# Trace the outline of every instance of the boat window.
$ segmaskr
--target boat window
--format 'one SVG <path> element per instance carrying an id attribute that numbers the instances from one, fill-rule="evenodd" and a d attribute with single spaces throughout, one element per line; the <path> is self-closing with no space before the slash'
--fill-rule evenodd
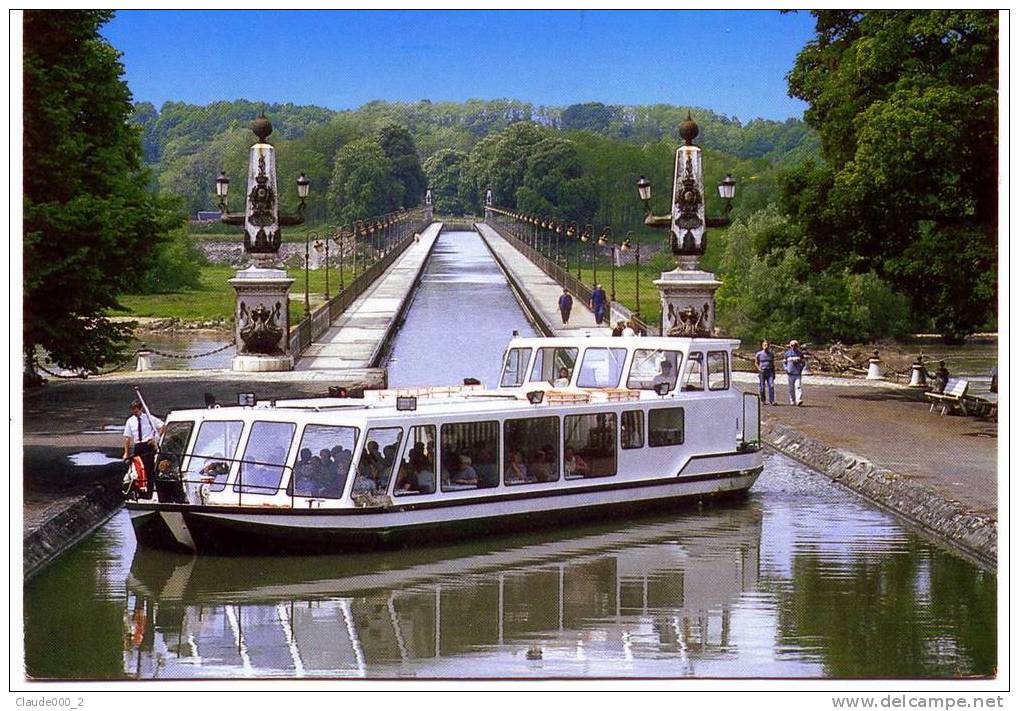
<path id="1" fill-rule="evenodd" d="M 708 386 L 709 390 L 726 390 L 729 388 L 728 355 L 727 351 L 709 351 L 707 364 L 708 382 Z"/>
<path id="2" fill-rule="evenodd" d="M 156 471 L 163 477 L 176 477 L 180 474 L 184 456 L 194 425 L 194 421 L 174 421 L 167 424 L 162 435 L 155 463 Z"/>
<path id="3" fill-rule="evenodd" d="M 531 348 L 513 348 L 508 351 L 505 361 L 505 365 L 500 383 L 500 387 L 517 387 L 523 384 L 526 378 L 526 369 L 530 358 Z"/>
<path id="4" fill-rule="evenodd" d="M 569 383 L 576 363 L 578 348 L 545 347 L 538 349 L 530 378 L 530 382 L 545 381 L 559 387 L 566 387 Z"/>
<path id="5" fill-rule="evenodd" d="M 644 415 L 642 410 L 631 410 L 622 412 L 621 423 L 621 445 L 623 449 L 635 449 L 644 447 Z"/>
<path id="6" fill-rule="evenodd" d="M 653 390 L 656 384 L 663 382 L 670 382 L 670 390 L 674 388 L 679 374 L 682 361 L 682 353 L 678 351 L 655 349 L 636 349 L 634 354 L 626 384 L 628 388 Z"/>
<path id="7" fill-rule="evenodd" d="M 649 411 L 649 446 L 654 447 L 680 445 L 684 443 L 685 427 L 684 412 L 683 408 L 658 408 Z"/>
<path id="8" fill-rule="evenodd" d="M 703 382 L 703 354 L 698 352 L 692 352 L 688 355 L 687 362 L 686 373 L 683 382 L 683 391 L 703 391 L 704 387 Z"/>
<path id="9" fill-rule="evenodd" d="M 189 479 L 198 479 L 209 480 L 209 491 L 221 491 L 225 489 L 232 462 L 236 459 L 238 447 L 244 423 L 240 421 L 205 421 L 200 425 L 193 450 L 186 469 Z"/>
<path id="10" fill-rule="evenodd" d="M 569 416 L 564 417 L 564 451 L 563 455 L 565 475 L 567 479 L 608 476 L 616 475 L 616 413 L 599 413 Z"/>
<path id="11" fill-rule="evenodd" d="M 628 351 L 624 348 L 589 348 L 585 351 L 577 381 L 578 387 L 604 387 L 613 388 L 619 386 L 623 365 Z"/>
<path id="12" fill-rule="evenodd" d="M 251 430 L 233 489 L 236 492 L 273 495 L 278 492 L 285 468 L 284 466 L 296 429 L 295 423 L 280 422 L 256 421 L 252 425 Z"/>
<path id="13" fill-rule="evenodd" d="M 288 494 L 320 498 L 338 498 L 342 496 L 349 471 L 359 431 L 353 427 L 343 426 L 307 425 L 303 433 L 291 483 L 288 488 Z"/>
<path id="14" fill-rule="evenodd" d="M 384 494 L 387 490 L 397 459 L 403 431 L 400 427 L 368 429 L 365 446 L 362 451 L 357 469 L 357 475 L 350 495 L 355 496 L 369 494 Z"/>
<path id="15" fill-rule="evenodd" d="M 508 485 L 528 483 L 553 482 L 559 480 L 559 418 L 548 417 L 507 420 L 504 424 L 504 482 Z"/>
<path id="16" fill-rule="evenodd" d="M 410 427 L 406 454 L 401 462 L 394 489 L 394 495 L 399 496 L 415 494 L 430 494 L 435 492 L 436 428 L 433 424 Z"/>
<path id="17" fill-rule="evenodd" d="M 441 429 L 441 479 L 443 491 L 457 491 L 467 489 L 496 487 L 499 481 L 499 462 L 498 455 L 499 423 L 495 421 L 442 424 Z"/>

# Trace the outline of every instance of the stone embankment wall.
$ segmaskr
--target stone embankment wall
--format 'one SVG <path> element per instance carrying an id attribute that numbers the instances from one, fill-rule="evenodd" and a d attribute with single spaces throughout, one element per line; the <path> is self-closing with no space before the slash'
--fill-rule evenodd
<path id="1" fill-rule="evenodd" d="M 250 261 L 250 256 L 244 252 L 242 241 L 202 241 L 197 243 L 201 251 L 210 263 L 228 265 L 238 267 L 246 267 Z M 290 243 L 284 242 L 281 246 L 279 252 L 279 261 L 286 267 L 303 269 L 305 257 L 305 245 L 301 243 Z M 308 254 L 311 269 L 317 269 L 325 265 L 325 256 L 324 251 L 321 255 L 312 247 Z M 335 268 L 338 256 L 335 249 L 330 252 L 330 266 Z"/>
<path id="2" fill-rule="evenodd" d="M 779 422 L 769 420 L 761 422 L 762 436 L 767 443 L 780 452 L 818 471 L 926 531 L 989 569 L 996 569 L 997 545 L 997 521 L 991 517 L 975 514 L 931 488 L 871 462 L 851 452 L 831 447 Z"/>
<path id="3" fill-rule="evenodd" d="M 116 471 L 82 493 L 58 498 L 49 505 L 45 514 L 36 526 L 26 529 L 23 540 L 24 577 L 27 581 L 60 555 L 87 536 L 113 516 L 122 506 L 124 498 L 120 484 L 123 474 L 123 465 L 117 465 Z"/>

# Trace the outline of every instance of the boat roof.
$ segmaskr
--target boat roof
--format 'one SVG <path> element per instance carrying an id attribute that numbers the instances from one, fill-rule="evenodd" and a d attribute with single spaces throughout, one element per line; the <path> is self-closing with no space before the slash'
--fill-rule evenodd
<path id="1" fill-rule="evenodd" d="M 508 347 L 610 347 L 614 348 L 680 350 L 719 348 L 736 349 L 740 346 L 741 340 L 725 337 L 684 337 L 662 336 L 641 336 L 619 337 L 588 334 L 581 336 L 528 337 L 513 337 Z"/>

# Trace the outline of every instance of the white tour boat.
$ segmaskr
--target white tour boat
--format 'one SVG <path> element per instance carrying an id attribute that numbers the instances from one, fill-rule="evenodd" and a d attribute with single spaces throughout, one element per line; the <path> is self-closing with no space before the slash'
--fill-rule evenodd
<path id="1" fill-rule="evenodd" d="M 474 385 L 365 391 L 362 397 L 332 397 L 257 402 L 252 394 L 240 394 L 239 405 L 175 411 L 168 416 L 157 454 L 155 481 L 133 484 L 126 503 L 139 544 L 217 554 L 265 554 L 367 550 L 568 523 L 651 511 L 686 501 L 747 492 L 762 470 L 758 396 L 733 387 L 730 358 L 739 341 L 718 338 L 592 337 L 512 339 L 506 351 L 498 389 Z"/>

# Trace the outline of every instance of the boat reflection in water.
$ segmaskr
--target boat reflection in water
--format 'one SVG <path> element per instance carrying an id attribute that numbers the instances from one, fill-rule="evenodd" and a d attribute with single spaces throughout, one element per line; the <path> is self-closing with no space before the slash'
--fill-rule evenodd
<path id="1" fill-rule="evenodd" d="M 626 676 L 639 659 L 672 660 L 669 676 L 695 675 L 698 660 L 724 656 L 732 652 L 731 606 L 758 584 L 762 514 L 758 504 L 753 501 L 630 524 L 579 529 L 573 538 L 519 537 L 494 543 L 354 556 L 238 559 L 182 556 L 146 550 L 136 553 L 128 581 L 124 657 L 125 673 L 135 678 L 271 676 L 387 677 L 410 676 L 440 677 L 593 675 Z"/>

